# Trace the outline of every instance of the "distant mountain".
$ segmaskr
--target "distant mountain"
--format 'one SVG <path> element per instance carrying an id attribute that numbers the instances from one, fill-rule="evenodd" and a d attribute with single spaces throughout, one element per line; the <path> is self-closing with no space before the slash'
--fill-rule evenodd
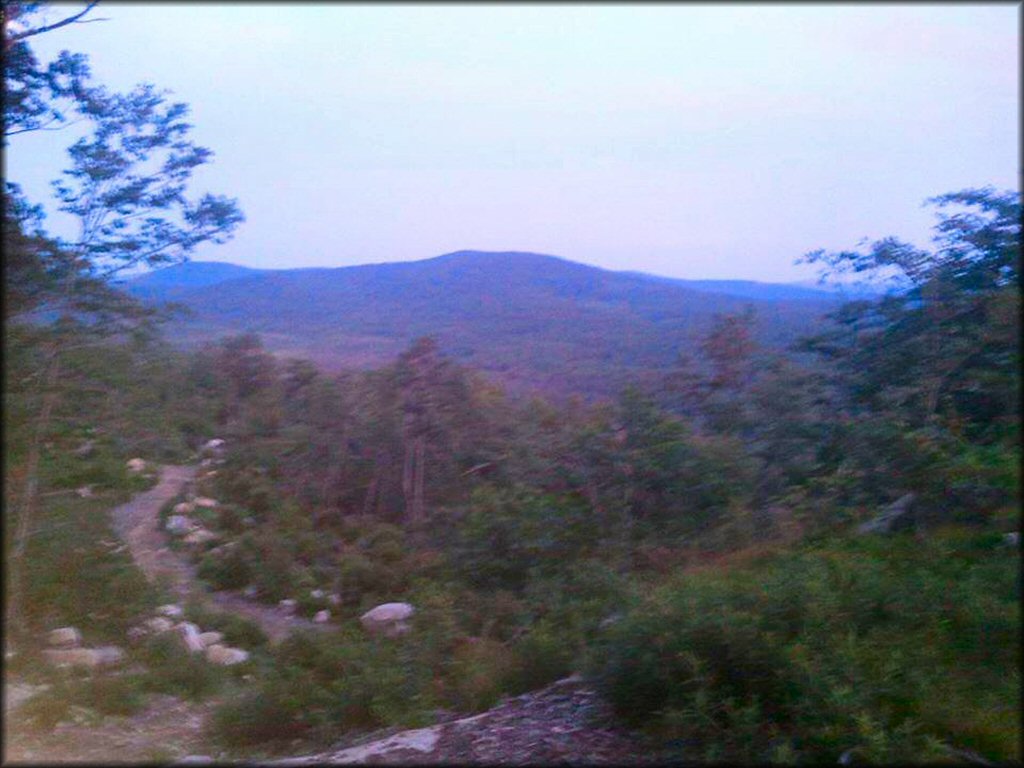
<path id="1" fill-rule="evenodd" d="M 140 298 L 168 300 L 189 290 L 213 285 L 237 278 L 258 274 L 265 271 L 228 263 L 214 262 L 190 261 L 154 270 L 128 280 L 126 287 L 135 295 Z"/>
<path id="2" fill-rule="evenodd" d="M 615 393 L 624 381 L 648 378 L 669 367 L 680 352 L 688 352 L 708 329 L 715 313 L 736 312 L 751 304 L 758 314 L 760 341 L 781 346 L 821 325 L 823 315 L 838 303 L 834 295 L 797 288 L 740 281 L 699 281 L 699 289 L 679 280 L 604 270 L 548 255 L 530 253 L 461 251 L 420 261 L 333 268 L 257 270 L 200 262 L 153 272 L 127 284 L 130 290 L 148 300 L 174 299 L 194 311 L 194 318 L 176 322 L 168 335 L 188 345 L 242 331 L 258 332 L 268 347 L 281 354 L 311 358 L 327 368 L 377 365 L 390 361 L 416 337 L 432 334 L 448 354 L 517 388 L 605 395 Z M 723 282 L 723 292 L 710 289 Z"/>

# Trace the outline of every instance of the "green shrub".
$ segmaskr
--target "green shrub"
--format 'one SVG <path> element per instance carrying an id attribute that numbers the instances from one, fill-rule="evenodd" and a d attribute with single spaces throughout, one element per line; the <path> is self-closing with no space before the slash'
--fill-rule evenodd
<path id="1" fill-rule="evenodd" d="M 197 569 L 197 576 L 211 585 L 215 590 L 236 589 L 242 588 L 249 584 L 253 577 L 253 569 L 246 553 L 240 546 L 232 546 L 218 554 L 208 553 L 202 556 Z"/>
<path id="2" fill-rule="evenodd" d="M 225 671 L 206 661 L 202 654 L 192 654 L 185 650 L 177 634 L 172 631 L 148 638 L 142 647 L 140 655 L 149 672 L 144 679 L 144 687 L 150 691 L 183 696 L 197 701 L 215 692 L 223 681 Z"/>
<path id="3" fill-rule="evenodd" d="M 467 638 L 455 648 L 448 675 L 449 704 L 457 710 L 473 712 L 485 710 L 494 705 L 503 693 L 507 692 L 516 671 L 516 657 L 504 643 L 484 638 Z"/>
<path id="4" fill-rule="evenodd" d="M 956 533 L 919 542 L 909 537 L 883 537 L 827 542 L 731 570 L 685 575 L 658 591 L 610 629 L 591 657 L 591 669 L 623 718 L 668 737 L 699 738 L 707 759 L 761 761 L 789 751 L 800 760 L 833 762 L 848 748 L 874 761 L 933 760 L 939 741 L 978 751 L 992 759 L 1016 759 L 1021 727 L 1011 715 L 1018 697 L 1019 588 L 1016 552 L 993 548 L 991 535 Z"/>

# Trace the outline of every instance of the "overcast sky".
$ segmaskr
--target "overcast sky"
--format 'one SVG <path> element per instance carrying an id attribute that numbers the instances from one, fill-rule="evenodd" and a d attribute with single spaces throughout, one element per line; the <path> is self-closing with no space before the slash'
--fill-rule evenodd
<path id="1" fill-rule="evenodd" d="M 69 27 L 35 38 L 42 59 L 62 48 L 88 53 L 96 80 L 117 90 L 152 81 L 191 105 L 196 140 L 216 151 L 215 163 L 197 174 L 195 189 L 237 196 L 248 218 L 230 245 L 203 247 L 194 257 L 262 267 L 333 266 L 426 258 L 459 249 L 537 251 L 613 269 L 634 269 L 676 277 L 797 281 L 814 273 L 792 261 L 810 249 L 852 247 L 862 238 L 895 234 L 925 245 L 932 220 L 923 198 L 974 185 L 1019 189 L 1018 5 L 575 5 L 129 4 L 103 4 L 92 14 L 107 21 Z M 66 131 L 15 136 L 8 148 L 7 174 L 37 200 L 49 201 L 49 183 L 65 165 L 64 148 L 74 136 Z"/>

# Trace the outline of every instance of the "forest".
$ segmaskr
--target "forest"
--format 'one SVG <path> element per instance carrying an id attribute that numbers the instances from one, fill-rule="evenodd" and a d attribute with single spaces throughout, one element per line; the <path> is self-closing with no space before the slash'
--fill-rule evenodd
<path id="1" fill-rule="evenodd" d="M 32 33 L 5 34 L 5 140 L 75 116 L 90 127 L 71 147 L 57 199 L 79 226 L 74 243 L 48 232 L 42 210 L 9 181 L 4 195 L 4 526 L 6 675 L 50 685 L 21 708 L 18 727 L 45 734 L 78 708 L 114 715 L 139 711 L 153 692 L 217 703 L 206 736 L 227 756 L 249 758 L 287 754 L 361 730 L 430 724 L 439 710 L 471 714 L 578 672 L 665 759 L 754 762 L 901 762 L 1020 759 L 1020 470 L 1020 196 L 990 187 L 950 192 L 927 201 L 936 211 L 933 242 L 924 249 L 891 237 L 852 251 L 816 251 L 801 257 L 830 274 L 898 274 L 904 289 L 837 305 L 819 329 L 783 349 L 758 343 L 754 312 L 718 313 L 690 357 L 602 398 L 526 396 L 461 363 L 429 333 L 383 365 L 334 371 L 268 350 L 257 334 L 237 334 L 183 350 L 160 330 L 174 310 L 141 302 L 114 283 L 127 267 L 180 262 L 202 244 L 225 242 L 245 220 L 236 202 L 218 195 L 188 198 L 191 173 L 212 158 L 191 140 L 186 108 L 147 85 L 122 95 L 93 84 L 85 57 L 68 54 L 44 66 L 31 53 Z M 170 544 L 190 560 L 209 592 L 235 591 L 269 607 L 293 599 L 298 617 L 329 613 L 326 630 L 296 632 L 275 644 L 253 622 L 189 602 L 184 615 L 222 632 L 251 654 L 244 664 L 217 670 L 157 635 L 126 649 L 132 664 L 124 675 L 66 674 L 43 663 L 37 638 L 56 627 L 78 626 L 90 641 L 123 645 L 126 632 L 174 594 L 144 579 L 105 513 L 157 481 L 127 466 L 137 456 L 149 465 L 202 463 L 194 494 L 218 503 L 198 511 L 209 541 Z M 367 637 L 357 621 L 368 609 L 395 601 L 415 606 L 412 631 L 393 638 Z M 164 524 L 188 498 L 182 493 L 161 510 Z M 203 451 L 212 439 L 224 441 L 221 459 Z"/>

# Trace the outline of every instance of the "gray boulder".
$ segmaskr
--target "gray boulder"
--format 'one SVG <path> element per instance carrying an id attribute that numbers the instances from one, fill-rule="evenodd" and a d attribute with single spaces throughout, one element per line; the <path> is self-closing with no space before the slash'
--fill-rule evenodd
<path id="1" fill-rule="evenodd" d="M 74 627 L 63 627 L 50 631 L 47 636 L 47 644 L 53 647 L 62 648 L 77 648 L 81 643 L 81 635 L 78 629 Z"/>
<path id="2" fill-rule="evenodd" d="M 407 620 L 414 614 L 415 610 L 413 606 L 407 603 L 385 603 L 374 608 L 361 616 L 360 621 L 365 630 L 371 634 L 381 634 L 387 637 L 395 637 L 411 630 Z"/>

